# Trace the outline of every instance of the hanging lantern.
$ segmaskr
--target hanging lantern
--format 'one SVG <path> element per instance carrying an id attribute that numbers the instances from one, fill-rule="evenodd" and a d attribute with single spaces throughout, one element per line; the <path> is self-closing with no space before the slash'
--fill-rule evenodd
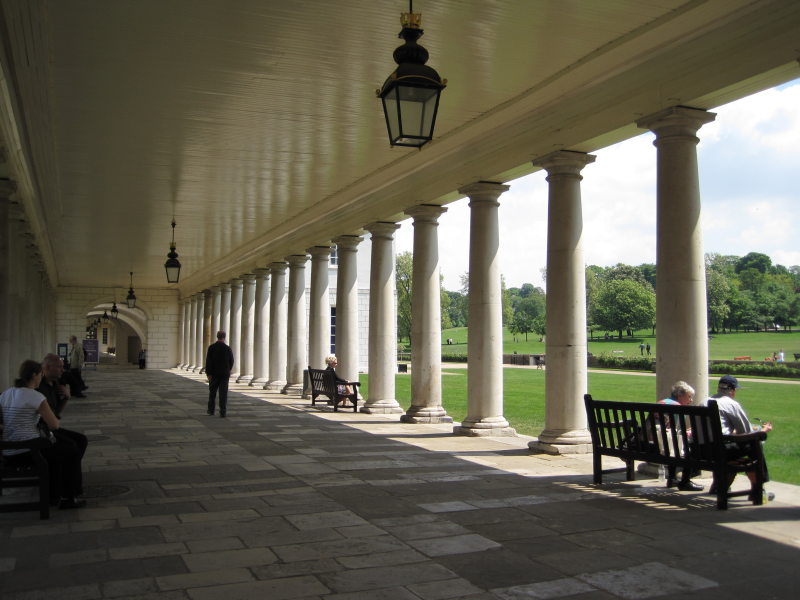
<path id="1" fill-rule="evenodd" d="M 164 265 L 166 271 L 167 281 L 169 283 L 178 283 L 180 275 L 181 265 L 178 259 L 178 255 L 175 251 L 176 248 L 174 238 L 176 224 L 173 218 L 172 225 L 172 240 L 167 260 Z"/>

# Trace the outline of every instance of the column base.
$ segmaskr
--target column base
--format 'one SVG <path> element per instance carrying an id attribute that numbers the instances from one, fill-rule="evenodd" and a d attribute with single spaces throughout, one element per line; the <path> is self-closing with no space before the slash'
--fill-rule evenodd
<path id="1" fill-rule="evenodd" d="M 400 422 L 407 423 L 424 423 L 428 424 L 435 423 L 453 423 L 452 417 L 448 416 L 445 410 L 441 406 L 429 407 L 416 407 L 412 406 L 405 414 L 400 417 Z"/>
<path id="2" fill-rule="evenodd" d="M 494 427 L 487 427 L 483 426 L 479 427 L 471 426 L 457 425 L 453 427 L 453 434 L 472 437 L 516 437 L 516 430 L 508 426 L 504 427 L 500 426 Z"/>
<path id="3" fill-rule="evenodd" d="M 591 445 L 591 435 L 587 429 L 574 429 L 570 430 L 564 429 L 545 429 L 538 437 L 538 442 L 555 446 L 562 445 L 568 446 L 571 445 Z"/>
<path id="4" fill-rule="evenodd" d="M 303 383 L 287 383 L 281 391 L 282 394 L 289 395 L 301 395 L 303 392 Z"/>
<path id="5" fill-rule="evenodd" d="M 252 380 L 253 379 L 252 375 L 241 375 L 236 379 L 236 383 L 249 384 Z"/>
<path id="6" fill-rule="evenodd" d="M 267 379 L 263 377 L 258 377 L 260 378 L 255 378 L 250 381 L 248 385 L 252 387 L 262 387 L 267 383 Z"/>
<path id="7" fill-rule="evenodd" d="M 592 453 L 592 448 L 591 444 L 554 444 L 543 442 L 539 440 L 533 440 L 527 444 L 532 453 L 541 454 L 557 455 L 580 454 Z"/>
<path id="8" fill-rule="evenodd" d="M 370 414 L 401 414 L 405 413 L 395 399 L 385 399 L 373 402 L 369 402 L 359 409 L 359 412 Z"/>
<path id="9" fill-rule="evenodd" d="M 281 392 L 286 385 L 286 380 L 273 380 L 268 382 L 264 384 L 263 389 L 268 391 L 277 392 Z"/>

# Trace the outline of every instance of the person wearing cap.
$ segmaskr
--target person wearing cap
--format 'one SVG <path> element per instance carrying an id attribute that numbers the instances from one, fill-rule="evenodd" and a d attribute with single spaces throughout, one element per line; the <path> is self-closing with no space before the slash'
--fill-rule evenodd
<path id="1" fill-rule="evenodd" d="M 755 431 L 743 408 L 739 402 L 735 400 L 736 392 L 740 387 L 737 379 L 730 375 L 725 375 L 719 380 L 717 392 L 701 404 L 707 405 L 709 400 L 716 400 L 719 409 L 723 435 L 747 434 Z M 726 444 L 726 454 L 729 460 L 734 460 L 747 456 L 747 446 L 734 443 Z M 772 423 L 764 422 L 760 431 L 769 432 L 772 428 Z M 755 484 L 755 473 L 747 472 L 748 478 Z M 769 481 L 765 463 L 765 481 Z M 774 494 L 770 492 L 769 499 L 774 498 Z"/>

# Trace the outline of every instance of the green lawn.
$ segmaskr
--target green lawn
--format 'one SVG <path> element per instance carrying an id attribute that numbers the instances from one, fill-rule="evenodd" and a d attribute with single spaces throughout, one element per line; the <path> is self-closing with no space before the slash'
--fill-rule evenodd
<path id="1" fill-rule="evenodd" d="M 737 356 L 751 356 L 752 360 L 762 360 L 783 348 L 787 361 L 794 361 L 793 354 L 800 353 L 800 331 L 792 332 L 782 331 L 778 333 L 770 331 L 754 333 L 729 333 L 713 335 L 709 341 L 709 358 L 716 360 L 730 360 Z M 631 357 L 640 355 L 639 343 L 650 343 L 652 355 L 656 353 L 656 340 L 651 330 L 635 331 L 632 337 L 601 339 L 593 339 L 588 342 L 588 351 L 598 356 L 602 354 Z M 514 337 L 504 328 L 504 353 L 540 354 L 545 352 L 545 345 L 536 334 L 529 334 L 526 342 L 524 334 Z M 467 328 L 454 328 L 442 331 L 443 353 L 467 353 Z M 455 340 L 453 345 L 446 345 L 447 338 Z M 406 340 L 405 345 L 409 346 Z"/>
<path id="2" fill-rule="evenodd" d="M 738 396 L 749 416 L 773 421 L 775 428 L 770 434 L 765 449 L 772 478 L 779 481 L 800 485 L 800 385 L 754 382 L 747 381 Z M 544 425 L 545 406 L 544 391 L 544 371 L 535 369 L 518 369 L 506 368 L 504 372 L 504 416 L 519 433 L 534 436 L 540 433 Z M 655 395 L 655 376 L 646 376 L 589 372 L 589 391 L 595 398 L 632 401 L 649 401 Z M 443 371 L 443 404 L 449 415 L 458 422 L 467 415 L 467 373 L 465 369 L 445 369 Z M 396 398 L 403 408 L 410 406 L 410 375 L 399 374 L 396 379 Z M 368 396 L 368 375 L 361 375 L 362 393 Z"/>

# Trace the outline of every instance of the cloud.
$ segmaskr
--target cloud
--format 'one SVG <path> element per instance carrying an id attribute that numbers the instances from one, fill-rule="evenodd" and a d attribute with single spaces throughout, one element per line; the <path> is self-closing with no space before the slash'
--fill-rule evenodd
<path id="1" fill-rule="evenodd" d="M 705 251 L 742 256 L 752 251 L 766 253 L 775 263 L 790 266 L 800 264 L 800 194 L 795 176 L 800 170 L 796 147 L 800 136 L 800 80 L 715 109 L 717 119 L 699 130 L 698 158 L 700 174 Z M 656 262 L 656 151 L 651 133 L 645 134 L 596 152 L 596 162 L 584 168 L 581 186 L 584 225 L 583 244 L 586 263 L 609 267 L 617 263 L 638 264 Z M 547 210 L 547 185 L 543 171 L 511 182 L 511 189 L 500 197 L 501 269 L 509 288 L 527 282 L 542 286 L 541 270 L 546 264 Z M 468 270 L 469 232 L 469 211 L 466 198 L 450 205 L 448 212 L 439 219 L 440 255 L 446 290 L 460 289 L 460 275 Z M 397 235 L 396 251 L 413 250 L 413 229 L 407 220 Z"/>

